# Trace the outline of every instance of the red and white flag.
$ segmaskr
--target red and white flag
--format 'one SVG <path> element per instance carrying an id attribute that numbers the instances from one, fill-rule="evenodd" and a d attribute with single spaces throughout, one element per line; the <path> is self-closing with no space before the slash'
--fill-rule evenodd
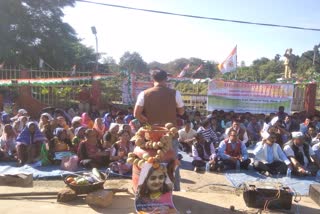
<path id="1" fill-rule="evenodd" d="M 177 77 L 180 78 L 184 77 L 187 71 L 190 67 L 190 64 L 187 64 L 182 70 Z"/>
<path id="2" fill-rule="evenodd" d="M 192 72 L 192 77 L 198 73 L 203 67 L 203 64 L 201 64 L 197 69 Z"/>
<path id="3" fill-rule="evenodd" d="M 2 62 L 0 65 L 0 69 L 3 69 L 4 67 L 5 62 Z"/>
<path id="4" fill-rule="evenodd" d="M 73 77 L 76 73 L 76 64 L 74 65 L 73 66 L 71 70 L 72 71 L 71 74 Z"/>
<path id="5" fill-rule="evenodd" d="M 235 46 L 235 47 L 229 55 L 223 62 L 218 65 L 218 70 L 219 68 L 220 72 L 225 73 L 235 71 L 237 68 L 237 46 Z"/>

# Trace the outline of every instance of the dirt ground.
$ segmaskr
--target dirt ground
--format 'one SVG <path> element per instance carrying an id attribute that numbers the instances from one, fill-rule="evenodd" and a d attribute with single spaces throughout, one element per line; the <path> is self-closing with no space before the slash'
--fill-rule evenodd
<path id="1" fill-rule="evenodd" d="M 320 214 L 320 208 L 310 197 L 303 197 L 299 203 L 293 202 L 291 210 L 272 211 L 262 211 L 252 208 L 248 208 L 245 204 L 242 196 L 242 192 L 233 188 L 223 175 L 212 173 L 197 173 L 187 170 L 181 170 L 181 192 L 174 192 L 174 202 L 176 207 L 180 213 L 199 213 L 203 214 L 210 213 L 293 213 Z M 39 197 L 16 197 L 6 198 L 0 197 L 0 214 L 27 213 L 67 213 L 87 213 L 120 213 L 118 214 L 134 213 L 134 196 L 131 189 L 131 180 L 127 179 L 111 179 L 106 181 L 105 188 L 126 188 L 130 191 L 126 193 L 117 193 L 114 197 L 112 205 L 104 209 L 88 206 L 80 196 L 76 201 L 66 204 L 56 203 L 56 195 Z M 42 180 L 38 181 L 34 181 L 34 188 L 0 187 L 0 193 L 35 192 L 56 192 L 66 186 L 61 180 L 49 180 L 47 181 Z M 230 210 L 230 206 L 234 206 L 235 210 Z"/>

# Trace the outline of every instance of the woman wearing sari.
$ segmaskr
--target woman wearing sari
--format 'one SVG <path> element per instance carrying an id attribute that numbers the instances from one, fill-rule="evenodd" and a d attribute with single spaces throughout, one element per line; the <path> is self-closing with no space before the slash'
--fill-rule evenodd
<path id="1" fill-rule="evenodd" d="M 17 150 L 18 166 L 21 166 L 27 163 L 33 163 L 39 160 L 40 156 L 41 148 L 42 144 L 46 142 L 48 140 L 47 139 L 44 134 L 40 131 L 38 126 L 36 122 L 27 122 L 26 126 L 18 136 L 16 141 L 17 143 L 17 147 L 16 145 Z"/>
<path id="2" fill-rule="evenodd" d="M 6 124 L 4 127 L 4 130 L 1 137 L 0 138 L 0 159 L 3 160 L 13 160 L 15 155 L 16 155 L 16 140 L 17 136 L 13 128 L 10 124 Z"/>
<path id="3" fill-rule="evenodd" d="M 81 116 L 82 120 L 82 126 L 84 126 L 88 128 L 88 129 L 92 129 L 94 124 L 88 113 L 84 112 Z"/>
<path id="4" fill-rule="evenodd" d="M 106 127 L 104 123 L 103 122 L 102 118 L 96 118 L 94 123 L 93 128 L 98 134 L 98 139 L 101 141 L 106 131 Z"/>

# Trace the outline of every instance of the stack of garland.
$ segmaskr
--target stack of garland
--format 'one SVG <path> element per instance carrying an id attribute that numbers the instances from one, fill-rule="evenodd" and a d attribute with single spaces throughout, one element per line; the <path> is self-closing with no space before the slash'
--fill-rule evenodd
<path id="1" fill-rule="evenodd" d="M 166 153 L 171 149 L 172 149 L 172 141 L 173 137 L 177 134 L 178 131 L 176 127 L 171 123 L 167 123 L 165 126 L 165 130 L 163 131 L 167 131 L 167 133 L 161 137 L 159 141 L 152 141 L 146 130 L 152 130 L 151 127 L 144 127 L 140 128 L 133 138 L 134 141 L 135 139 L 135 145 L 141 148 L 141 149 L 145 149 L 149 150 L 151 149 L 156 150 L 156 155 L 154 156 L 153 157 L 146 153 L 142 155 L 142 159 L 141 159 L 136 155 L 132 152 L 128 154 L 128 157 L 127 162 L 136 165 L 140 168 L 142 167 L 145 162 L 156 164 L 161 162 L 161 160 Z"/>

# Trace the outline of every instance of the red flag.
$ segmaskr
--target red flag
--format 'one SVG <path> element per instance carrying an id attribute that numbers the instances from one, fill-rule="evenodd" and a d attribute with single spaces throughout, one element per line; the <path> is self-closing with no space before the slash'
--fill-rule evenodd
<path id="1" fill-rule="evenodd" d="M 198 73 L 203 67 L 203 64 L 201 64 L 197 69 L 192 72 L 192 77 Z"/>

